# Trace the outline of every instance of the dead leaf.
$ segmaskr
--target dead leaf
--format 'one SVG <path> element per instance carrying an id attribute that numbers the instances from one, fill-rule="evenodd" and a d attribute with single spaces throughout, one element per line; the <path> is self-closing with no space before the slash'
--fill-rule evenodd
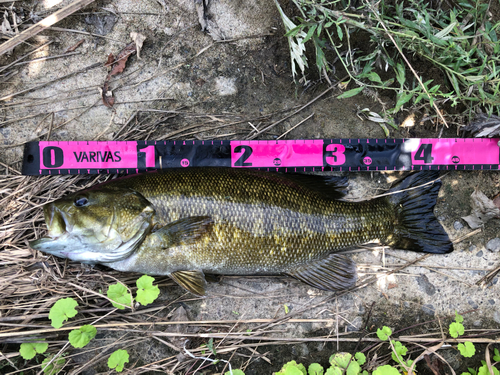
<path id="1" fill-rule="evenodd" d="M 113 62 L 111 71 L 108 76 L 110 77 L 112 76 L 123 72 L 126 66 L 126 63 L 128 59 L 132 54 L 136 53 L 136 46 L 135 42 L 128 44 L 115 58 Z M 108 55 L 108 59 L 109 61 L 109 57 Z"/>
<path id="2" fill-rule="evenodd" d="M 464 128 L 464 131 L 472 133 L 476 137 L 490 137 L 500 136 L 500 117 L 494 115 L 488 116 L 483 113 L 479 113 L 474 119 L 471 123 Z"/>
<path id="3" fill-rule="evenodd" d="M 187 312 L 184 307 L 181 305 L 171 313 L 170 322 L 183 322 L 190 321 Z M 180 348 L 183 347 L 188 337 L 180 336 L 172 337 L 168 340 L 174 345 Z M 177 325 L 173 325 L 166 331 L 182 334 L 187 332 L 187 325 L 183 324 L 179 324 Z"/>
<path id="4" fill-rule="evenodd" d="M 107 61 L 104 66 L 107 67 L 111 66 L 114 63 L 115 59 L 114 55 L 111 52 L 108 56 Z"/>
<path id="5" fill-rule="evenodd" d="M 84 41 L 84 39 L 82 39 L 79 41 L 74 45 L 65 50 L 64 53 L 67 53 L 75 51 Z"/>
<path id="6" fill-rule="evenodd" d="M 103 85 L 101 95 L 104 105 L 110 108 L 114 106 L 115 99 L 112 92 L 109 88 L 109 82 L 112 76 L 121 73 L 125 69 L 127 60 L 132 54 L 136 53 L 136 45 L 134 41 L 125 47 L 116 57 L 111 53 L 108 56 L 107 61 L 104 66 L 108 67 L 111 66 L 111 70 L 108 74 Z"/>
<path id="7" fill-rule="evenodd" d="M 495 204 L 493 200 L 489 199 L 485 194 L 477 190 L 472 193 L 471 197 L 472 201 L 471 202 L 472 210 L 470 215 L 462 218 L 467 222 L 472 229 L 479 228 L 492 218 L 500 218 L 500 210 L 499 206 Z"/>
<path id="8" fill-rule="evenodd" d="M 143 43 L 147 37 L 142 34 L 135 32 L 131 32 L 130 35 L 131 39 L 135 42 L 136 46 L 137 54 L 137 58 L 140 59 L 140 50 L 142 49 Z"/>
<path id="9" fill-rule="evenodd" d="M 109 90 L 109 81 L 105 81 L 103 88 L 101 90 L 101 95 L 104 105 L 110 108 L 112 108 L 115 102 L 115 99 L 111 90 Z"/>

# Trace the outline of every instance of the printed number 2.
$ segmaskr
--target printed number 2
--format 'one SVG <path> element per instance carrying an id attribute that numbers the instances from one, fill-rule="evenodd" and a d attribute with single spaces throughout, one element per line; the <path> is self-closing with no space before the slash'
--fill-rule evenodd
<path id="1" fill-rule="evenodd" d="M 426 163 L 431 163 L 434 159 L 432 156 L 432 144 L 421 144 L 415 155 L 414 159 L 417 160 L 423 160 L 425 164 Z"/>
<path id="2" fill-rule="evenodd" d="M 243 151 L 244 151 L 242 155 L 234 162 L 234 166 L 238 166 L 243 167 L 247 166 L 252 166 L 252 162 L 246 162 L 246 161 L 251 155 L 253 151 L 251 147 L 247 145 L 239 145 L 234 148 L 234 153 L 239 153 Z"/>

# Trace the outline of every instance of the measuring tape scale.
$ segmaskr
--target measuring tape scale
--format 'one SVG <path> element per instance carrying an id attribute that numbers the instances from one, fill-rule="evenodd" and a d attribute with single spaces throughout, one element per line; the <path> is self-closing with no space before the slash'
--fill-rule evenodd
<path id="1" fill-rule="evenodd" d="M 500 139 L 496 138 L 409 138 L 407 139 L 341 139 L 233 141 L 226 140 L 190 141 L 50 141 L 30 142 L 25 145 L 22 170 L 23 175 L 89 174 L 110 173 L 137 173 L 171 168 L 188 167 L 222 167 L 245 168 L 284 172 L 327 171 L 373 171 L 396 170 L 500 170 Z"/>

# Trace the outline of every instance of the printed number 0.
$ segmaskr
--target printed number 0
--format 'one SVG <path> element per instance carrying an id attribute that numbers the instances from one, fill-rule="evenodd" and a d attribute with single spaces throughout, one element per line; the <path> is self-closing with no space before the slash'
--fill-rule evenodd
<path id="1" fill-rule="evenodd" d="M 239 153 L 242 151 L 244 151 L 242 155 L 234 162 L 234 166 L 238 166 L 243 167 L 248 166 L 252 166 L 252 162 L 246 162 L 246 161 L 251 155 L 253 151 L 251 147 L 247 145 L 239 145 L 234 148 L 234 153 Z"/>

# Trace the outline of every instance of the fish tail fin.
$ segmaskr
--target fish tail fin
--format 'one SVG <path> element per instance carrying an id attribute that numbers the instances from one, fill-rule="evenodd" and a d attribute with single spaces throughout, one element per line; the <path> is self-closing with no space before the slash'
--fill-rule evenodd
<path id="1" fill-rule="evenodd" d="M 438 171 L 426 171 L 410 175 L 390 190 L 389 200 L 396 212 L 396 222 L 394 234 L 388 237 L 384 243 L 394 248 L 403 249 L 426 253 L 443 254 L 453 251 L 453 245 L 444 229 L 435 216 L 433 211 L 441 184 Z"/>

